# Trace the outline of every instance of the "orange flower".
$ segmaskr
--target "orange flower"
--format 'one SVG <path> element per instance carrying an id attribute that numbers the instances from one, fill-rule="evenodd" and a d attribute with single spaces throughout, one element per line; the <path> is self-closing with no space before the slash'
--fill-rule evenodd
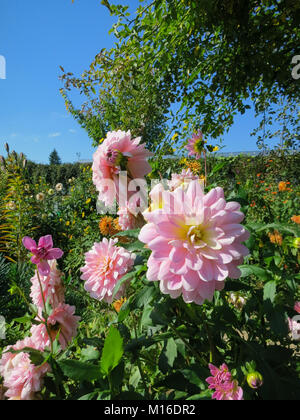
<path id="1" fill-rule="evenodd" d="M 278 187 L 279 191 L 286 191 L 287 187 L 287 186 L 286 182 L 282 181 L 280 183 L 279 181 Z"/>
<path id="2" fill-rule="evenodd" d="M 258 172 L 257 177 L 260 177 L 261 175 L 261 173 L 259 173 Z"/>
<path id="3" fill-rule="evenodd" d="M 269 231 L 268 235 L 271 243 L 276 244 L 280 246 L 282 245 L 282 243 L 283 239 L 281 234 L 276 230 L 275 230 L 272 235 Z"/>
<path id="4" fill-rule="evenodd" d="M 299 224 L 300 224 L 300 215 L 293 215 L 295 216 L 291 217 L 291 220 L 296 223 Z"/>
<path id="5" fill-rule="evenodd" d="M 277 194 L 277 191 L 273 191 L 272 194 L 275 195 Z"/>
<path id="6" fill-rule="evenodd" d="M 201 170 L 201 166 L 200 162 L 191 160 L 188 160 L 185 164 L 186 168 L 190 169 L 193 173 L 194 175 L 198 175 L 199 174 Z"/>
<path id="7" fill-rule="evenodd" d="M 109 216 L 106 216 L 102 218 L 99 223 L 99 227 L 100 231 L 103 236 L 112 236 L 119 232 L 121 230 L 117 228 L 118 224 L 114 218 Z"/>
<path id="8" fill-rule="evenodd" d="M 119 313 L 123 305 L 126 301 L 128 299 L 124 298 L 120 298 L 122 299 L 116 301 L 116 302 L 113 303 L 113 306 L 117 313 Z"/>

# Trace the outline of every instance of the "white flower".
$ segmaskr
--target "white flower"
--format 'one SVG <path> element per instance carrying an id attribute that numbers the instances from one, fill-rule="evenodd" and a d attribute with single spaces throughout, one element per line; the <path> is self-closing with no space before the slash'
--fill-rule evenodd
<path id="1" fill-rule="evenodd" d="M 36 196 L 36 200 L 39 201 L 43 201 L 45 198 L 45 194 L 43 193 L 38 193 Z"/>
<path id="2" fill-rule="evenodd" d="M 57 192 L 58 192 L 62 191 L 63 187 L 63 185 L 64 184 L 58 183 L 55 188 Z"/>

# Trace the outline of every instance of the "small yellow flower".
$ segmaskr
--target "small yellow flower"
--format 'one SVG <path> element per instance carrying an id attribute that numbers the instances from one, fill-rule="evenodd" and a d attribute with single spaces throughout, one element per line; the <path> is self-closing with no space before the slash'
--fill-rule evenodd
<path id="1" fill-rule="evenodd" d="M 66 226 L 70 226 L 70 221 L 67 221 L 66 224 Z"/>
<path id="2" fill-rule="evenodd" d="M 178 133 L 175 133 L 172 138 L 172 142 L 173 141 L 178 137 Z"/>
<path id="3" fill-rule="evenodd" d="M 82 218 L 85 218 L 85 212 L 82 212 Z"/>
<path id="4" fill-rule="evenodd" d="M 86 204 L 89 204 L 91 202 L 91 198 L 90 198 L 86 200 Z"/>
<path id="5" fill-rule="evenodd" d="M 216 146 L 213 148 L 213 152 L 215 152 L 219 150 L 219 148 L 220 147 Z"/>

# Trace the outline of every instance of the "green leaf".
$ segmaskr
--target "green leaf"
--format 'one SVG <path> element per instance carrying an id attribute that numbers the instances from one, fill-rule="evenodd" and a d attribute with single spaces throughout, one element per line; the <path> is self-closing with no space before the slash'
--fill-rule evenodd
<path id="1" fill-rule="evenodd" d="M 94 380 L 100 379 L 102 377 L 101 372 L 99 366 L 79 361 L 75 360 L 62 360 L 57 362 L 64 375 L 71 379 L 78 381 L 86 381 L 90 382 Z"/>
<path id="2" fill-rule="evenodd" d="M 100 353 L 98 350 L 91 346 L 86 347 L 88 348 L 82 349 L 81 354 L 81 361 L 84 362 L 88 361 L 97 360 L 100 358 Z"/>
<path id="3" fill-rule="evenodd" d="M 106 337 L 102 354 L 100 366 L 102 371 L 107 375 L 118 365 L 123 355 L 123 339 L 120 334 L 120 333 L 115 327 L 111 327 L 107 337 Z"/>
<path id="4" fill-rule="evenodd" d="M 176 343 L 173 338 L 170 338 L 167 342 L 166 348 L 164 353 L 167 359 L 168 365 L 172 367 L 173 367 L 175 359 L 176 359 L 177 355 L 177 347 Z"/>
<path id="5" fill-rule="evenodd" d="M 241 277 L 246 277 L 252 275 L 256 275 L 254 276 L 258 277 L 263 280 L 268 280 L 270 277 L 270 273 L 266 270 L 265 270 L 258 266 L 254 265 L 242 265 L 238 267 L 241 271 L 242 274 Z"/>
<path id="6" fill-rule="evenodd" d="M 138 237 L 140 233 L 140 229 L 132 229 L 134 230 L 129 230 L 121 232 L 119 232 L 115 235 L 113 236 L 118 237 L 128 237 L 136 239 L 138 239 Z"/>
<path id="7" fill-rule="evenodd" d="M 269 301 L 272 303 L 274 303 L 275 298 L 276 294 L 276 282 L 274 281 L 269 281 L 264 287 L 264 297 L 263 295 L 264 301 L 270 300 Z"/>
<path id="8" fill-rule="evenodd" d="M 208 176 L 211 176 L 216 173 L 220 171 L 227 163 L 226 161 L 222 162 L 221 162 L 214 166 L 214 167 Z"/>
<path id="9" fill-rule="evenodd" d="M 114 299 L 116 295 L 120 289 L 123 284 L 128 281 L 134 278 L 135 273 L 134 272 L 130 272 L 123 276 L 118 282 L 115 287 L 112 299 Z"/>

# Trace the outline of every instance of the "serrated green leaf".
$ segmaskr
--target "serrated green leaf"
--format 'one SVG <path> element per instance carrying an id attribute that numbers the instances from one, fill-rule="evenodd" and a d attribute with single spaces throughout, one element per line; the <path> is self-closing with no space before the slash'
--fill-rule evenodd
<path id="1" fill-rule="evenodd" d="M 79 361 L 75 360 L 62 360 L 57 362 L 64 375 L 71 379 L 78 381 L 88 381 L 88 382 L 99 379 L 103 376 L 102 375 L 99 366 Z"/>
<path id="2" fill-rule="evenodd" d="M 123 355 L 123 339 L 118 331 L 115 327 L 111 327 L 107 337 L 106 337 L 102 354 L 100 366 L 102 371 L 107 375 L 118 365 Z"/>

